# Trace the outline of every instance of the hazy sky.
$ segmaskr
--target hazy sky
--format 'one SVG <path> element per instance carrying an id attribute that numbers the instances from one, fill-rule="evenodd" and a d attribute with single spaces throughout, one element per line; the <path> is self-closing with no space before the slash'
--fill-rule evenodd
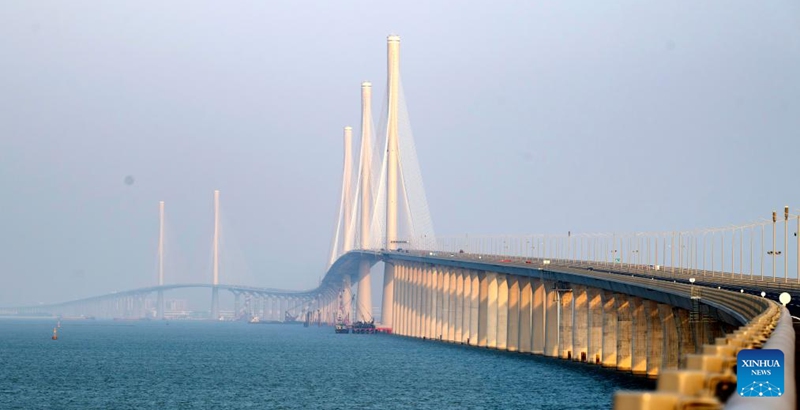
<path id="1" fill-rule="evenodd" d="M 386 35 L 401 35 L 401 73 L 436 233 L 521 233 L 682 229 L 754 221 L 785 205 L 800 208 L 797 156 L 800 151 L 800 2 L 786 1 L 623 2 L 510 2 L 481 6 L 466 2 L 297 2 L 293 1 L 167 2 L 4 1 L 0 3 L 0 256 L 0 305 L 63 300 L 156 283 L 157 202 L 167 201 L 169 256 L 167 282 L 210 282 L 212 190 L 221 189 L 225 233 L 237 243 L 240 270 L 222 273 L 221 281 L 285 288 L 311 288 L 324 271 L 339 199 L 342 147 L 341 127 L 360 123 L 360 81 L 374 81 L 377 113 L 385 91 Z"/>

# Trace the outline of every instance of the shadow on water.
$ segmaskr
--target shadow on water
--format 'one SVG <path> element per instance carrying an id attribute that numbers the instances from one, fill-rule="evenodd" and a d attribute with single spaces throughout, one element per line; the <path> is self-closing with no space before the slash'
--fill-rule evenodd
<path id="1" fill-rule="evenodd" d="M 486 355 L 520 361 L 529 361 L 537 365 L 569 372 L 588 377 L 609 381 L 625 390 L 655 390 L 657 381 L 646 377 L 618 371 L 614 369 L 590 363 L 563 359 L 531 353 L 512 352 L 484 347 L 471 346 L 463 343 L 454 343 L 432 339 L 422 339 L 395 335 L 387 337 L 393 337 L 411 343 L 430 345 L 446 349 L 453 349 L 469 354 Z"/>

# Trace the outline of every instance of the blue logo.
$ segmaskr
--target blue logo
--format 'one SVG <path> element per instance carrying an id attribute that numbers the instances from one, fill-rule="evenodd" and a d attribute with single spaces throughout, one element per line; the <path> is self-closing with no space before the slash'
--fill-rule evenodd
<path id="1" fill-rule="evenodd" d="M 740 396 L 749 397 L 778 397 L 784 395 L 784 355 L 781 350 L 773 349 L 756 350 L 752 349 L 740 350 L 737 356 L 737 391 Z"/>

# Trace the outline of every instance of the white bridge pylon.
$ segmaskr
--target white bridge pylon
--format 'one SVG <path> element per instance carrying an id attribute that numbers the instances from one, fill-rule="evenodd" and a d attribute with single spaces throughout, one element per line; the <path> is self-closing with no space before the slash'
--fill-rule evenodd
<path id="1" fill-rule="evenodd" d="M 427 249 L 437 245 L 406 105 L 400 80 L 399 61 L 400 36 L 390 35 L 388 39 L 388 56 L 386 104 L 375 133 L 371 107 L 372 84 L 368 82 L 361 83 L 362 98 L 360 139 L 358 169 L 354 175 L 352 127 L 344 127 L 344 160 L 342 176 L 342 189 L 338 216 L 328 264 L 328 268 L 342 255 L 353 249 Z M 372 320 L 369 269 L 369 265 L 365 260 L 359 267 L 357 283 L 358 287 L 355 317 L 359 320 Z M 386 294 L 391 295 L 393 274 L 391 266 L 387 266 L 384 279 L 384 309 L 387 308 Z M 350 313 L 349 298 L 345 297 L 344 309 Z M 376 146 L 383 148 L 382 155 L 375 151 Z M 387 317 L 390 312 L 384 310 L 382 316 Z M 384 325 L 391 325 L 384 319 Z"/>

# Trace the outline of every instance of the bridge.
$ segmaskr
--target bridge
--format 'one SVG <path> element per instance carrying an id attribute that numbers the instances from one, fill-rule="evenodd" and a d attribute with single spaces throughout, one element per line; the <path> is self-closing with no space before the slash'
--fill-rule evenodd
<path id="1" fill-rule="evenodd" d="M 400 37 L 388 36 L 387 110 L 375 132 L 371 110 L 372 84 L 362 83 L 360 153 L 355 159 L 352 127 L 344 127 L 344 164 L 338 220 L 326 273 L 317 288 L 295 291 L 220 284 L 219 277 L 219 191 L 214 192 L 213 281 L 208 284 L 164 284 L 163 257 L 164 203 L 160 203 L 159 285 L 67 302 L 1 309 L 0 314 L 146 317 L 145 301 L 156 298 L 155 317 L 164 317 L 164 291 L 202 287 L 211 290 L 210 319 L 220 319 L 219 290 L 235 295 L 234 316 L 275 320 L 311 320 L 326 324 L 375 320 L 398 336 L 553 357 L 656 379 L 658 387 L 655 392 L 617 392 L 614 401 L 616 409 L 709 408 L 796 408 L 795 339 L 791 313 L 799 314 L 795 302 L 800 296 L 800 243 L 789 249 L 789 224 L 800 232 L 800 215 L 785 207 L 782 213 L 772 211 L 772 218 L 723 227 L 661 232 L 535 234 L 525 235 L 441 237 L 434 232 L 400 82 Z M 736 388 L 737 352 L 752 348 L 780 349 L 785 355 L 786 385 L 770 399 L 744 397 Z M 371 290 L 374 271 L 383 268 L 380 315 L 374 314 Z M 783 228 L 783 239 L 778 241 L 778 229 Z"/>

